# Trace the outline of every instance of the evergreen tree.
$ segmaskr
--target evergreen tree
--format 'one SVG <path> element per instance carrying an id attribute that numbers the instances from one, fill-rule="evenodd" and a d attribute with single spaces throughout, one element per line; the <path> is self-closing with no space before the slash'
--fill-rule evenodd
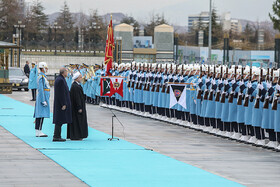
<path id="1" fill-rule="evenodd" d="M 57 31 L 58 35 L 57 38 L 57 42 L 62 41 L 62 44 L 61 42 L 63 49 L 65 45 L 65 42 L 71 42 L 74 36 L 74 23 L 72 15 L 66 1 L 64 1 L 64 3 L 60 11 L 59 15 L 56 20 L 57 24 L 62 28 L 58 30 Z"/>
<path id="2" fill-rule="evenodd" d="M 89 29 L 86 37 L 85 40 L 86 43 L 89 43 L 90 48 L 95 50 L 99 49 L 103 49 L 105 47 L 100 43 L 105 43 L 107 31 L 106 26 L 103 21 L 102 17 L 99 15 L 97 10 L 91 10 L 88 22 Z"/>
<path id="3" fill-rule="evenodd" d="M 14 25 L 18 23 L 18 21 L 23 21 L 24 17 L 23 16 L 24 10 L 23 8 L 24 4 L 20 4 L 18 0 L 0 0 L 0 40 L 4 40 L 11 42 L 12 40 L 12 34 L 14 33 L 15 29 L 14 30 Z"/>
<path id="4" fill-rule="evenodd" d="M 218 45 L 221 41 L 222 43 L 223 37 L 223 31 L 222 26 L 221 24 L 217 22 L 218 18 L 217 14 L 217 10 L 214 8 L 213 7 L 212 14 L 212 45 Z M 204 30 L 204 45 L 208 45 L 209 28 L 209 22 L 207 26 Z"/>
<path id="5" fill-rule="evenodd" d="M 56 20 L 56 22 L 57 22 L 60 27 L 61 25 L 61 31 L 64 32 L 65 32 L 70 29 L 73 29 L 74 22 L 70 11 L 66 1 L 64 1 L 64 4 L 61 10 L 60 9 L 60 13 Z"/>
<path id="6" fill-rule="evenodd" d="M 163 13 L 161 17 L 159 14 L 154 15 L 153 13 L 152 16 L 150 20 L 150 23 L 145 26 L 145 35 L 152 36 L 154 36 L 154 28 L 159 25 L 164 24 L 168 24 L 167 20 L 164 18 L 164 14 Z"/>
<path id="7" fill-rule="evenodd" d="M 274 2 L 272 7 L 273 13 L 275 15 L 273 15 L 269 13 L 269 16 L 271 20 L 273 23 L 274 29 L 280 31 L 280 0 L 275 0 L 275 2 Z"/>
<path id="8" fill-rule="evenodd" d="M 41 32 L 41 31 L 46 29 L 48 18 L 46 14 L 44 13 L 44 9 L 45 9 L 42 4 L 41 1 L 37 0 L 38 1 L 33 1 L 33 5 L 31 7 L 31 14 L 30 21 L 34 24 L 35 28 L 34 28 L 37 32 L 37 33 Z"/>

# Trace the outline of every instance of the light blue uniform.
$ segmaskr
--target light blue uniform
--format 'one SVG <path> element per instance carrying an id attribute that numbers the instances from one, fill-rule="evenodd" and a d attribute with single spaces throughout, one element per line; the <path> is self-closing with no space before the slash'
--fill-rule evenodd
<path id="1" fill-rule="evenodd" d="M 49 83 L 45 74 L 41 72 L 38 77 L 37 80 L 38 93 L 37 96 L 36 101 L 34 114 L 34 118 L 49 118 L 50 116 L 50 105 L 49 101 L 50 95 L 50 87 Z M 43 102 L 47 102 L 47 106 L 43 106 Z"/>
<path id="2" fill-rule="evenodd" d="M 248 107 L 245 107 L 245 125 L 252 125 L 252 112 L 254 105 L 254 103 L 252 99 L 251 100 L 250 98 Z M 252 81 L 252 86 L 253 87 L 249 88 L 247 86 L 246 93 L 251 96 L 256 88 L 258 83 L 256 82 L 258 81 Z"/>
<path id="3" fill-rule="evenodd" d="M 31 69 L 29 77 L 28 89 L 37 89 L 37 82 L 38 74 L 37 65 L 35 65 L 35 67 Z"/>

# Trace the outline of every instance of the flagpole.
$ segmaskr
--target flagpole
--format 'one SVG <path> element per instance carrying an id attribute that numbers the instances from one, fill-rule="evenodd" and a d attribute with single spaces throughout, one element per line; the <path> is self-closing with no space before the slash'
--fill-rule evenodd
<path id="1" fill-rule="evenodd" d="M 112 66 L 114 62 L 114 50 L 112 48 Z M 112 17 L 112 13 L 111 15 L 111 17 L 112 29 L 113 29 Z"/>

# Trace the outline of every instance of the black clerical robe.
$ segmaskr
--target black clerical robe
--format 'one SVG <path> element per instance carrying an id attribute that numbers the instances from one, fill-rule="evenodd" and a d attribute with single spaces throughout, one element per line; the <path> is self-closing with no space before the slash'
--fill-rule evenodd
<path id="1" fill-rule="evenodd" d="M 89 137 L 88 136 L 88 130 L 87 117 L 85 103 L 85 96 L 82 88 L 77 82 L 73 82 L 73 83 L 70 90 L 70 95 L 72 107 L 72 123 L 68 124 L 67 131 L 67 138 L 73 140 L 77 140 L 85 138 Z M 82 112 L 80 114 L 79 111 L 81 108 Z"/>

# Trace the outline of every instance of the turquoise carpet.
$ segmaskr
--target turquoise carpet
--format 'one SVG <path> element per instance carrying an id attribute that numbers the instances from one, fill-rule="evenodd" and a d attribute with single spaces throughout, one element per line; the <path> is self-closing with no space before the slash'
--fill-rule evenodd
<path id="1" fill-rule="evenodd" d="M 241 186 L 241 185 L 193 166 L 189 165 L 166 156 L 146 149 L 142 147 L 123 140 L 108 142 L 109 135 L 89 127 L 89 137 L 83 141 L 69 141 L 62 143 L 55 143 L 51 141 L 54 128 L 51 118 L 44 121 L 43 131 L 50 136 L 46 138 L 36 138 L 34 130 L 33 107 L 0 94 L 0 125 L 32 147 L 37 149 L 60 165 L 90 186 L 99 187 L 158 187 L 215 186 L 215 187 L 222 186 Z M 61 134 L 66 135 L 66 126 L 64 125 Z"/>

